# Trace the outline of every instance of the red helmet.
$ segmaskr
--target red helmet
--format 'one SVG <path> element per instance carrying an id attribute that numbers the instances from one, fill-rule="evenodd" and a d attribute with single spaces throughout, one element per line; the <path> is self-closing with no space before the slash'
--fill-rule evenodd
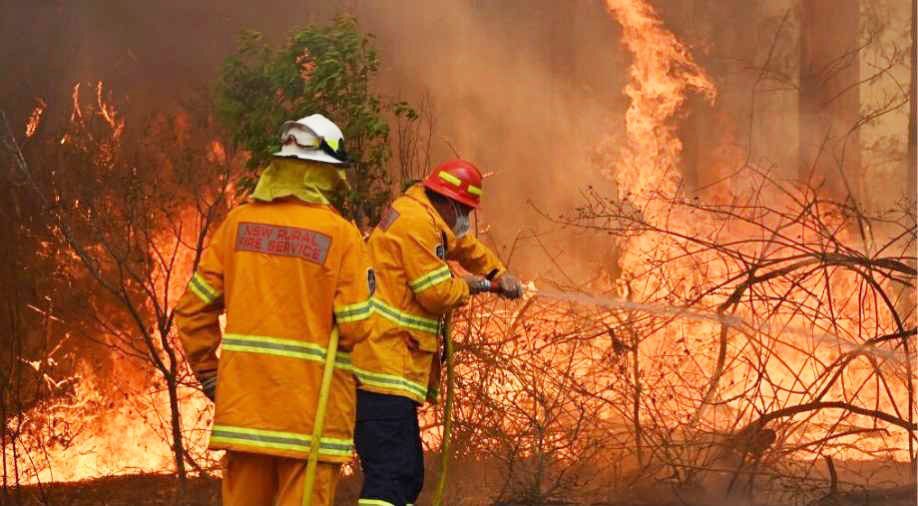
<path id="1" fill-rule="evenodd" d="M 444 163 L 435 168 L 423 182 L 424 186 L 432 191 L 475 209 L 479 206 L 482 193 L 482 174 L 472 163 L 462 160 L 452 160 Z"/>

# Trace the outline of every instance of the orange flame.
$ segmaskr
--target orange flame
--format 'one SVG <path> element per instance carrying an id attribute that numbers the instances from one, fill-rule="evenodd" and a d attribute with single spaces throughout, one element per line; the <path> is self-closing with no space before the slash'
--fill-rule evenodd
<path id="1" fill-rule="evenodd" d="M 623 27 L 623 44 L 634 56 L 625 93 L 632 101 L 626 114 L 627 143 L 613 172 L 623 201 L 631 203 L 648 222 L 679 230 L 684 237 L 709 237 L 715 227 L 703 217 L 674 214 L 671 202 L 683 191 L 679 166 L 682 144 L 675 130 L 688 93 L 698 93 L 712 103 L 716 96 L 716 88 L 704 71 L 695 63 L 685 45 L 664 27 L 659 17 L 646 0 L 604 0 L 608 11 Z M 789 339 L 785 340 L 756 336 L 748 347 L 728 350 L 740 360 L 753 360 L 754 350 L 766 349 L 771 356 L 762 363 L 782 391 L 762 393 L 761 405 L 751 401 L 757 410 L 809 400 L 805 395 L 791 394 L 800 383 L 818 384 L 819 369 L 813 366 L 813 356 L 830 363 L 846 345 L 838 335 L 858 336 L 863 328 L 895 329 L 891 316 L 866 301 L 860 301 L 853 295 L 840 300 L 830 301 L 836 305 L 833 319 L 816 312 L 806 318 L 794 311 L 775 312 L 764 321 L 740 307 L 739 314 L 772 328 L 794 329 L 805 338 L 806 346 Z M 692 254 L 692 261 L 678 260 L 686 250 L 687 242 L 655 234 L 644 234 L 625 240 L 620 262 L 629 294 L 640 300 L 658 300 L 671 294 L 681 301 L 709 279 L 731 279 L 739 273 L 737 267 L 723 264 L 715 254 Z M 714 344 L 718 329 L 712 322 L 673 322 L 651 339 L 648 347 L 671 350 L 678 357 L 683 346 L 690 359 L 668 367 L 658 360 L 666 355 L 642 357 L 658 371 L 646 371 L 649 377 L 658 372 L 680 378 L 678 382 L 661 376 L 658 380 L 683 399 L 697 396 L 697 386 L 707 384 L 718 360 Z M 713 414 L 749 410 L 743 394 L 746 385 L 740 365 L 723 367 L 719 397 L 736 399 L 715 410 L 704 410 L 712 399 L 696 399 L 697 412 L 688 418 L 712 430 L 726 430 L 719 425 L 729 418 Z M 830 297 L 816 281 L 800 287 L 787 283 L 780 295 L 805 308 L 810 303 L 823 304 L 824 300 L 812 301 L 814 292 Z M 856 447 L 882 449 L 907 460 L 905 432 L 872 441 L 859 440 Z M 858 294 L 859 280 L 849 271 L 827 273 L 825 282 L 833 294 Z M 733 220 L 723 232 L 723 236 L 738 240 L 755 238 L 764 231 L 756 225 Z M 845 370 L 846 382 L 866 384 L 874 366 L 867 360 L 849 365 Z M 819 412 L 805 435 L 817 440 L 836 418 Z M 863 389 L 857 398 L 862 403 L 895 409 L 890 400 Z M 744 181 L 729 181 L 721 189 L 728 195 L 745 195 Z M 686 416 L 685 405 L 672 402 L 670 416 L 675 420 Z M 798 226 L 803 242 L 814 234 L 803 225 Z M 843 451 L 846 458 L 860 458 L 859 448 Z M 750 258 L 756 258 L 758 244 L 750 241 Z M 658 272 L 647 272 L 647 265 L 666 265 Z M 848 419 L 870 424 L 869 418 L 853 415 Z M 889 440 L 899 441 L 901 450 L 891 451 Z M 779 226 L 780 216 L 761 217 Z M 828 222 L 840 222 L 840 217 L 822 216 Z M 711 305 L 722 301 L 714 296 L 705 299 Z M 843 228 L 835 236 L 844 239 L 848 234 Z M 662 400 L 654 408 L 664 410 Z M 844 395 L 842 389 L 831 394 Z"/>
<path id="2" fill-rule="evenodd" d="M 136 386 L 138 378 L 129 372 L 130 366 L 123 367 L 121 379 L 109 378 L 103 383 L 94 374 L 91 366 L 85 365 L 77 376 L 54 382 L 61 389 L 71 389 L 73 393 L 65 394 L 53 401 L 44 403 L 25 413 L 17 427 L 19 452 L 28 455 L 17 463 L 22 483 L 46 483 L 52 481 L 78 481 L 106 476 L 169 471 L 173 466 L 168 429 L 169 408 L 166 393 L 154 384 Z M 198 393 L 184 388 L 180 395 L 186 428 L 186 446 L 192 455 L 200 455 L 206 445 L 206 427 L 211 413 L 210 403 Z"/>
<path id="3" fill-rule="evenodd" d="M 679 184 L 678 163 L 683 145 L 676 134 L 675 118 L 686 100 L 687 92 L 694 91 L 702 94 L 712 102 L 716 95 L 716 88 L 705 73 L 693 60 L 687 49 L 662 23 L 654 9 L 644 0 L 606 0 L 606 8 L 623 27 L 623 44 L 634 55 L 630 71 L 630 81 L 624 92 L 632 100 L 626 115 L 628 146 L 623 156 L 622 164 L 616 168 L 616 177 L 622 188 L 629 188 L 629 193 L 640 195 L 654 189 L 675 193 Z"/>
<path id="4" fill-rule="evenodd" d="M 41 377 L 49 392 L 49 400 L 36 405 L 11 424 L 10 429 L 16 432 L 20 458 L 15 463 L 23 483 L 46 483 L 50 481 L 77 481 L 102 477 L 141 473 L 171 472 L 175 467 L 171 445 L 169 397 L 159 373 L 149 374 L 149 368 L 138 368 L 134 358 L 113 352 L 111 373 L 102 378 L 93 367 L 84 361 L 72 377 L 55 378 L 55 366 L 59 363 L 71 363 L 75 357 L 54 358 L 62 345 L 58 345 L 45 360 L 31 360 L 27 362 Z M 209 422 L 212 418 L 212 404 L 198 390 L 180 385 L 178 393 L 186 452 L 204 469 L 214 468 L 215 455 L 206 451 Z M 179 240 L 169 233 L 157 238 L 158 248 L 178 251 L 171 277 L 158 270 L 151 273 L 157 292 L 175 301 L 182 293 L 195 256 L 186 236 Z M 189 223 L 195 220 L 190 210 L 182 219 Z M 116 350 L 120 345 L 115 341 L 109 345 Z M 183 363 L 184 376 L 190 376 Z M 174 343 L 175 337 L 170 335 L 167 340 Z"/>
<path id="5" fill-rule="evenodd" d="M 113 133 L 113 139 L 118 139 L 122 134 L 125 124 L 124 120 L 118 117 L 118 113 L 110 99 L 107 102 L 103 97 L 103 82 L 98 80 L 96 88 L 96 100 L 99 110 L 99 114 L 111 128 Z"/>
<path id="6" fill-rule="evenodd" d="M 31 113 L 27 122 L 25 131 L 27 139 L 34 136 L 41 122 L 41 120 L 47 106 L 46 102 L 40 98 L 36 98 L 38 103 Z"/>
<path id="7" fill-rule="evenodd" d="M 80 83 L 76 83 L 71 94 L 72 106 L 71 122 L 82 121 L 82 109 L 80 103 Z"/>

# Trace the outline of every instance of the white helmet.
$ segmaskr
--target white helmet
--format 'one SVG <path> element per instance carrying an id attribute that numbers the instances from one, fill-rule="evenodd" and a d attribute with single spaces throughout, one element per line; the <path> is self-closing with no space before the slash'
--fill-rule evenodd
<path id="1" fill-rule="evenodd" d="M 282 149 L 273 156 L 284 157 L 293 157 L 304 160 L 310 160 L 333 164 L 344 164 L 349 161 L 344 146 L 343 133 L 337 125 L 321 114 L 314 114 L 295 121 L 286 121 L 281 128 L 281 137 Z"/>

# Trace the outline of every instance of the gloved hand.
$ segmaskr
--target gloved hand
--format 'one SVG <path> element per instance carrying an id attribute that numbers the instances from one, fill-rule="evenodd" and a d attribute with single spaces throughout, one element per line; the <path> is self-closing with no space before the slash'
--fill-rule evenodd
<path id="1" fill-rule="evenodd" d="M 484 278 L 470 274 L 462 275 L 462 279 L 468 284 L 470 294 L 473 295 L 490 291 L 491 289 L 491 282 Z"/>
<path id="2" fill-rule="evenodd" d="M 506 273 L 499 278 L 496 282 L 499 289 L 500 296 L 509 299 L 517 299 L 522 297 L 523 291 L 523 286 L 519 279 L 510 273 Z"/>

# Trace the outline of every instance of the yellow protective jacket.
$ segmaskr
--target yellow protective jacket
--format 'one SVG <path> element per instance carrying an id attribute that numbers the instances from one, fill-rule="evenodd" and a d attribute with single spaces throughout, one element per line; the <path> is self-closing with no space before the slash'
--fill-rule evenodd
<path id="1" fill-rule="evenodd" d="M 187 359 L 205 388 L 216 383 L 215 412 L 209 447 L 285 457 L 308 458 L 324 361 L 334 317 L 340 330 L 340 342 L 319 459 L 326 462 L 348 462 L 352 457 L 356 386 L 349 350 L 371 333 L 369 285 L 373 275 L 360 231 L 328 205 L 303 202 L 300 197 L 274 195 L 271 202 L 255 202 L 233 209 L 215 233 L 176 310 L 176 320 Z M 226 325 L 221 337 L 219 315 L 226 310 Z"/>
<path id="2" fill-rule="evenodd" d="M 483 276 L 504 274 L 505 267 L 493 253 L 473 236 L 457 238 L 429 201 L 421 185 L 416 185 L 394 201 L 370 236 L 368 245 L 376 276 L 376 291 L 372 300 L 374 332 L 369 340 L 357 345 L 352 355 L 361 390 L 403 396 L 422 404 L 429 396 L 434 399 L 439 378 L 438 355 L 441 317 L 450 310 L 465 303 L 470 295 L 467 284 L 452 274 L 446 260 L 455 260 L 470 272 Z"/>

